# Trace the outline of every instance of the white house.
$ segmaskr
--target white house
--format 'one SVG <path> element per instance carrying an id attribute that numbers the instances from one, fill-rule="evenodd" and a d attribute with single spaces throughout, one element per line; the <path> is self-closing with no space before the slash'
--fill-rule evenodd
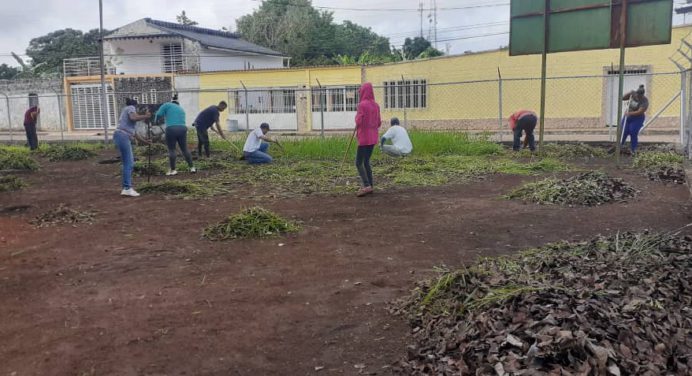
<path id="1" fill-rule="evenodd" d="M 117 115 L 126 97 L 133 97 L 143 104 L 154 104 L 169 101 L 173 92 L 180 92 L 180 103 L 192 115 L 198 111 L 199 73 L 207 72 L 281 68 L 288 65 L 289 59 L 281 53 L 246 41 L 234 33 L 144 18 L 116 29 L 104 37 L 104 51 L 107 79 L 108 105 L 103 110 L 99 98 L 101 90 L 98 82 L 99 68 L 99 57 L 64 59 L 65 92 L 68 96 L 68 124 L 70 130 L 87 130 L 102 129 L 104 125 L 101 113 L 106 112 L 107 127 L 113 128 L 117 122 Z"/>
<path id="2" fill-rule="evenodd" d="M 272 68 L 281 68 L 287 60 L 281 53 L 243 40 L 237 34 L 228 32 L 167 22 L 145 18 L 121 27 L 108 34 L 104 39 L 104 52 L 111 68 L 118 74 L 132 75 L 166 73 L 191 73 Z"/>

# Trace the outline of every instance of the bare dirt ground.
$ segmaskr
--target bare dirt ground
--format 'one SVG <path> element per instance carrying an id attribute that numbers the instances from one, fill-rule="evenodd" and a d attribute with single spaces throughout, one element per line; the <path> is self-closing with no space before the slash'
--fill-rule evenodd
<path id="1" fill-rule="evenodd" d="M 619 231 L 648 229 L 670 231 L 692 222 L 687 186 L 656 184 L 630 172 L 610 170 L 643 191 L 635 201 L 590 208 L 558 208 L 506 201 L 499 197 L 531 177 L 495 176 L 469 184 L 428 188 L 402 188 L 360 199 L 350 195 L 321 195 L 288 200 L 265 199 L 241 186 L 235 194 L 204 200 L 173 200 L 149 195 L 131 199 L 119 197 L 118 165 L 99 165 L 96 158 L 85 162 L 43 163 L 42 171 L 24 176 L 32 186 L 20 192 L 0 194 L 0 375 L 233 375 L 390 374 L 389 366 L 405 355 L 409 332 L 406 323 L 386 312 L 388 302 L 408 294 L 415 281 L 433 274 L 434 265 L 461 266 L 480 255 L 489 256 L 508 253 L 558 240 L 578 240 Z M 244 207 L 257 204 L 303 222 L 302 232 L 273 240 L 213 242 L 200 239 L 201 229 Z M 98 211 L 95 224 L 34 229 L 28 220 L 61 204 Z M 115 154 L 108 150 L 101 158 Z"/>

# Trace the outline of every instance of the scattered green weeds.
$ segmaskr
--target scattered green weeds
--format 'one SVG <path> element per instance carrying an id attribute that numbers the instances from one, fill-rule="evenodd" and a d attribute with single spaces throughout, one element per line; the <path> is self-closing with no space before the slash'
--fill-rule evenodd
<path id="1" fill-rule="evenodd" d="M 26 183 L 20 178 L 16 176 L 10 175 L 5 176 L 0 176 L 0 192 L 5 192 L 16 191 L 21 189 L 26 186 Z"/>
<path id="2" fill-rule="evenodd" d="M 17 170 L 34 171 L 38 170 L 40 166 L 36 160 L 32 158 L 28 149 L 12 146 L 0 147 L 0 171 L 7 170 Z"/>
<path id="3" fill-rule="evenodd" d="M 581 143 L 544 143 L 542 154 L 543 158 L 548 158 L 567 161 L 583 159 L 588 159 L 605 158 L 609 156 L 606 149 L 601 147 L 593 146 Z M 518 153 L 511 151 L 507 151 L 514 155 L 522 158 L 526 158 L 532 156 L 532 153 L 527 149 L 523 149 Z"/>
<path id="4" fill-rule="evenodd" d="M 77 143 L 72 144 L 54 144 L 42 145 L 39 150 L 39 154 L 51 161 L 75 161 L 84 160 L 97 155 L 96 151 L 103 148 L 101 144 Z"/>
<path id="5" fill-rule="evenodd" d="M 527 184 L 507 195 L 508 199 L 517 199 L 542 204 L 571 205 L 581 205 L 588 206 L 599 205 L 614 201 L 623 201 L 635 196 L 637 192 L 634 188 L 622 181 L 622 179 L 612 178 L 602 172 L 592 171 L 565 179 L 550 178 Z"/>
<path id="6" fill-rule="evenodd" d="M 157 156 L 165 155 L 167 152 L 167 148 L 165 145 L 158 143 L 153 143 L 150 145 L 139 146 L 135 148 L 135 154 L 140 157 Z"/>
<path id="7" fill-rule="evenodd" d="M 642 170 L 651 180 L 658 181 L 680 183 L 684 183 L 686 178 L 683 166 L 683 156 L 672 151 L 643 151 L 636 154 L 633 160 L 633 167 Z"/>
<path id="8" fill-rule="evenodd" d="M 220 222 L 204 229 L 203 236 L 209 240 L 218 241 L 247 238 L 263 238 L 277 236 L 287 233 L 299 231 L 300 227 L 297 223 L 282 218 L 276 214 L 260 207 L 253 207 L 231 216 Z"/>

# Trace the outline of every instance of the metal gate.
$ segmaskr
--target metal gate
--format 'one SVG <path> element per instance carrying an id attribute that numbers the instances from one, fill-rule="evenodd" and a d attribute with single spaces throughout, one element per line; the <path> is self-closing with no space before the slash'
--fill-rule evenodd
<path id="1" fill-rule="evenodd" d="M 107 124 L 108 128 L 114 128 L 117 124 L 117 113 L 115 109 L 113 90 L 110 84 L 106 86 L 107 96 L 107 108 L 102 110 L 101 97 L 101 88 L 99 84 L 84 84 L 80 85 L 75 85 L 71 86 L 72 107 L 72 123 L 75 130 L 104 129 L 102 113 L 105 110 L 107 114 Z"/>

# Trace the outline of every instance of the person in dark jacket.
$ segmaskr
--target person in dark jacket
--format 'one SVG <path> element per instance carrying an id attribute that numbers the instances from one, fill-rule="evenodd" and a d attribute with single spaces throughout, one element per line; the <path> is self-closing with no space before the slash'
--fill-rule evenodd
<path id="1" fill-rule="evenodd" d="M 621 144 L 624 145 L 628 136 L 630 137 L 631 143 L 631 150 L 633 154 L 635 153 L 638 145 L 638 136 L 644 124 L 646 118 L 645 114 L 649 106 L 649 102 L 645 94 L 645 86 L 641 84 L 637 90 L 624 95 L 623 100 L 629 100 L 629 106 L 624 116 L 625 116 L 623 134 Z"/>
<path id="2" fill-rule="evenodd" d="M 207 158 L 210 158 L 210 144 L 208 131 L 210 128 L 217 133 L 221 138 L 226 139 L 220 125 L 220 112 L 223 112 L 227 108 L 227 104 L 225 101 L 221 101 L 218 105 L 213 105 L 200 112 L 197 116 L 195 121 L 193 124 L 196 130 L 198 141 L 198 156 L 201 157 L 203 148 Z M 212 126 L 216 124 L 216 129 Z"/>

